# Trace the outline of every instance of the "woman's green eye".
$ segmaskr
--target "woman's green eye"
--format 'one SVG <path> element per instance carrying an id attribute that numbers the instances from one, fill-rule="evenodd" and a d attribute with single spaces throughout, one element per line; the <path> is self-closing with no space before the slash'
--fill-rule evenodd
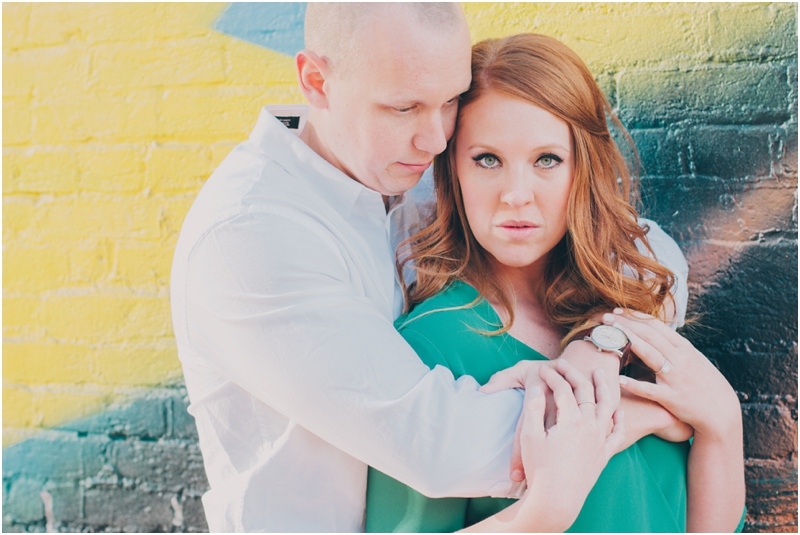
<path id="1" fill-rule="evenodd" d="M 491 167 L 497 164 L 497 159 L 493 156 L 487 156 L 483 158 L 483 162 L 487 167 Z"/>
<path id="2" fill-rule="evenodd" d="M 561 158 L 555 155 L 551 154 L 547 154 L 540 157 L 537 161 L 537 165 L 544 169 L 552 168 L 556 166 L 562 162 Z"/>

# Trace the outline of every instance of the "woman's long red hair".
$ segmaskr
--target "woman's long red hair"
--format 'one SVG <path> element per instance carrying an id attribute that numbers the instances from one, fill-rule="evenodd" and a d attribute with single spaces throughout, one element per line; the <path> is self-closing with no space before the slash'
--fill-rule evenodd
<path id="1" fill-rule="evenodd" d="M 635 161 L 636 153 L 631 140 L 582 60 L 567 46 L 552 38 L 536 34 L 522 34 L 500 39 L 489 39 L 474 45 L 472 56 L 472 86 L 462 97 L 461 112 L 489 90 L 526 101 L 555 115 L 567 123 L 571 132 L 575 162 L 573 184 L 567 208 L 568 232 L 550 254 L 543 285 L 537 289 L 543 309 L 552 323 L 561 327 L 565 336 L 562 345 L 596 313 L 609 311 L 618 306 L 660 316 L 674 280 L 673 274 L 651 257 L 639 252 L 635 243 L 638 239 L 650 249 L 646 236 L 648 229 L 639 226 L 635 209 L 636 194 L 630 170 L 610 132 L 609 122 L 618 130 L 630 147 Z M 465 280 L 502 306 L 509 319 L 494 335 L 507 331 L 514 319 L 513 298 L 493 271 L 491 258 L 474 238 L 465 215 L 454 159 L 457 130 L 447 150 L 435 159 L 434 170 L 437 209 L 432 223 L 402 244 L 398 252 L 398 269 L 408 309 L 438 293 L 454 280 Z M 402 273 L 410 265 L 416 270 L 416 281 L 407 287 Z"/>

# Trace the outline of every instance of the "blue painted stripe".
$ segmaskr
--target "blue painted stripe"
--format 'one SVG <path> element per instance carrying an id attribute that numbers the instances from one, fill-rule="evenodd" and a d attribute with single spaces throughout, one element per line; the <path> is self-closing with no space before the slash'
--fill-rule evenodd
<path id="1" fill-rule="evenodd" d="M 306 2 L 277 2 L 273 3 L 232 3 L 217 20 L 214 26 L 215 30 L 293 57 L 298 51 L 303 49 L 303 25 L 306 7 Z"/>

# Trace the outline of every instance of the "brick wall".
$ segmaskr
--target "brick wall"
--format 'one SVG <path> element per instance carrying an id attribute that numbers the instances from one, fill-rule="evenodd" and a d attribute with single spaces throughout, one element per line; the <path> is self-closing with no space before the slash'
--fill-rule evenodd
<path id="1" fill-rule="evenodd" d="M 300 102 L 289 55 L 298 47 L 302 5 L 170 4 L 3 4 L 3 530 L 203 531 L 206 527 L 198 497 L 207 487 L 183 388 L 169 316 L 168 287 L 171 255 L 183 217 L 205 179 L 237 141 L 245 138 L 263 104 Z M 690 261 L 691 309 L 700 314 L 698 327 L 686 334 L 721 368 L 739 393 L 743 405 L 748 491 L 747 531 L 797 531 L 797 6 L 793 4 L 468 4 L 467 11 L 474 39 L 533 30 L 562 39 L 585 59 L 637 142 L 643 166 L 643 213 L 657 220 L 679 243 Z"/>

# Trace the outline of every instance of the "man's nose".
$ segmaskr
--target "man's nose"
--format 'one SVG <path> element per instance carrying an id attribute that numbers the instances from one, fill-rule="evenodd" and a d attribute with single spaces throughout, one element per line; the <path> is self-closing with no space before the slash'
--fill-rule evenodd
<path id="1" fill-rule="evenodd" d="M 436 155 L 444 151 L 447 145 L 447 130 L 448 126 L 445 121 L 448 120 L 440 110 L 436 110 L 422 116 L 422 120 L 417 133 L 414 138 L 413 143 L 416 149 Z"/>

